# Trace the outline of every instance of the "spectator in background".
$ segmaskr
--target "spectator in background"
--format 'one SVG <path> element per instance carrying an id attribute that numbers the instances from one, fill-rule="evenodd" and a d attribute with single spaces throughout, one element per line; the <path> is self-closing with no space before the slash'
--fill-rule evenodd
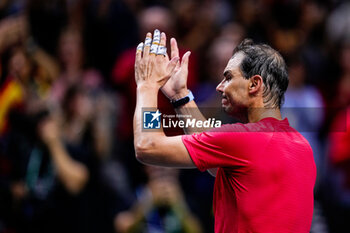
<path id="1" fill-rule="evenodd" d="M 131 232 L 135 233 L 139 232 L 146 233 L 153 233 L 162 232 L 173 233 L 177 232 L 190 233 L 197 233 L 202 232 L 201 228 L 196 218 L 191 213 L 184 199 L 181 187 L 178 180 L 178 171 L 173 169 L 145 166 L 148 179 L 147 185 L 138 191 L 138 200 L 130 210 L 120 213 L 115 219 L 115 227 L 117 232 L 124 233 Z"/>
<path id="2" fill-rule="evenodd" d="M 6 131 L 7 117 L 12 107 L 17 105 L 29 98 L 35 98 L 38 100 L 44 100 L 47 96 L 52 82 L 56 77 L 58 73 L 58 68 L 55 63 L 54 59 L 45 52 L 39 47 L 38 47 L 30 36 L 25 16 L 5 18 L 0 23 L 0 60 L 2 64 L 0 70 L 2 86 L 0 90 L 0 135 Z M 27 107 L 30 111 L 31 106 Z"/>
<path id="3" fill-rule="evenodd" d="M 54 84 L 52 90 L 51 100 L 55 103 L 58 109 L 53 117 L 58 118 L 58 124 L 62 124 L 63 138 L 68 144 L 73 145 L 73 150 L 69 154 L 80 161 L 82 160 L 88 168 L 90 174 L 89 182 L 93 184 L 88 191 L 88 195 L 92 195 L 92 207 L 87 212 L 92 216 L 86 216 L 93 225 L 88 225 L 82 230 L 92 232 L 98 232 L 99 229 L 103 231 L 112 231 L 112 220 L 115 214 L 121 209 L 126 208 L 133 198 L 129 189 L 125 172 L 123 167 L 115 156 L 114 143 L 116 139 L 114 129 L 116 113 L 116 105 L 115 96 L 104 89 L 103 80 L 99 72 L 94 69 L 86 67 L 84 46 L 82 35 L 80 31 L 69 27 L 62 32 L 59 42 L 59 55 L 62 67 L 62 72 L 60 76 Z M 64 111 L 60 113 L 60 107 Z M 78 152 L 78 156 L 73 154 Z M 87 218 L 79 220 L 85 221 Z"/>
<path id="4" fill-rule="evenodd" d="M 92 211 L 96 211 L 94 203 L 88 194 L 89 187 L 96 182 L 93 178 L 98 166 L 91 140 L 92 136 L 89 126 L 92 114 L 92 104 L 86 95 L 76 89 L 71 89 L 67 91 L 63 106 L 64 119 L 62 121 L 63 125 L 59 125 L 54 119 L 48 119 L 41 122 L 39 129 L 39 135 L 46 146 L 54 167 L 57 173 L 58 183 L 57 189 L 51 204 L 53 208 L 47 210 L 48 222 L 42 224 L 43 228 L 52 232 L 87 232 L 93 228 L 85 223 L 96 219 L 89 219 Z M 96 189 L 96 183 L 94 188 Z"/>
<path id="5" fill-rule="evenodd" d="M 47 197 L 47 188 L 51 186 L 50 177 L 50 173 L 46 171 L 48 163 L 44 162 L 45 166 L 40 174 L 34 172 L 34 178 L 38 183 L 30 183 L 29 172 L 26 173 L 30 155 L 37 154 L 37 146 L 38 139 L 36 136 L 35 129 L 38 121 L 45 113 L 41 111 L 48 94 L 51 84 L 58 74 L 58 69 L 53 58 L 40 48 L 35 42 L 31 36 L 26 16 L 25 15 L 7 17 L 0 22 L 0 56 L 1 63 L 0 68 L 1 79 L 0 98 L 0 141 L 1 145 L 0 156 L 0 166 L 3 168 L 0 176 L 1 190 L 0 195 L 1 205 L 0 222 L 4 219 L 3 228 L 10 231 L 15 229 L 20 232 L 28 226 L 27 216 L 34 217 L 41 208 L 40 204 L 34 206 L 28 203 L 33 203 L 39 199 Z M 22 210 L 26 210 L 23 215 Z"/>
<path id="6" fill-rule="evenodd" d="M 104 157 L 98 156 L 99 152 L 96 141 L 101 140 L 97 136 L 94 118 L 94 111 L 93 102 L 89 95 L 80 87 L 74 86 L 68 89 L 62 103 L 63 105 L 63 116 L 62 125 L 52 119 L 49 119 L 43 122 L 40 127 L 40 134 L 42 139 L 48 148 L 50 156 L 56 169 L 59 183 L 54 193 L 54 200 L 52 204 L 55 207 L 50 211 L 51 217 L 48 227 L 57 225 L 56 229 L 51 229 L 50 232 L 113 232 L 112 219 L 117 212 L 128 207 L 131 200 L 122 193 L 128 190 L 118 190 L 115 192 L 108 187 L 100 170 L 104 161 Z M 124 177 L 123 169 L 117 172 Z"/>
<path id="7" fill-rule="evenodd" d="M 8 131 L 1 138 L 1 167 L 8 166 L 6 174 L 1 174 L 1 205 L 5 209 L 0 211 L 0 220 L 4 229 L 22 232 L 113 232 L 113 217 L 119 211 L 128 207 L 132 200 L 132 196 L 127 184 L 124 168 L 111 158 L 113 153 L 112 143 L 113 135 L 114 102 L 107 92 L 102 92 L 102 78 L 95 72 L 83 69 L 83 58 L 82 39 L 77 31 L 68 30 L 62 35 L 60 47 L 63 72 L 57 80 L 58 70 L 56 63 L 34 43 L 31 38 L 27 39 L 27 27 L 22 16 L 3 20 L 0 29 L 0 40 L 2 55 L 2 63 L 7 65 L 1 67 L 2 78 L 6 78 L 0 94 L 1 103 L 0 107 L 1 117 L 6 119 L 10 113 Z M 49 120 L 43 121 L 47 113 L 46 100 L 49 95 L 56 105 L 55 110 L 63 115 L 55 115 Z M 18 112 L 12 110 L 19 102 L 22 106 Z M 50 89 L 52 81 L 56 80 L 54 86 Z M 96 106 L 95 112 L 92 111 L 92 106 Z M 117 176 L 112 180 L 111 176 Z"/>
<path id="8" fill-rule="evenodd" d="M 96 142 L 101 138 L 96 138 L 98 129 L 95 125 L 93 107 L 93 102 L 89 95 L 81 88 L 75 86 L 68 89 L 62 103 L 62 118 L 59 122 L 56 118 L 48 118 L 42 113 L 35 113 L 35 121 L 30 121 L 30 115 L 19 119 L 13 118 L 12 136 L 9 141 L 7 154 L 11 156 L 13 170 L 11 176 L 16 179 L 12 186 L 12 204 L 9 208 L 13 212 L 11 218 L 6 224 L 20 232 L 113 232 L 113 217 L 120 211 L 128 208 L 132 200 L 132 196 L 125 185 L 125 174 L 122 166 L 112 174 L 119 176 L 116 181 L 121 182 L 113 187 L 106 178 L 106 171 L 102 171 L 106 156 L 102 157 Z M 37 130 L 39 137 L 35 137 Z"/>
<path id="9" fill-rule="evenodd" d="M 50 100 L 57 109 L 60 110 L 64 96 L 69 89 L 77 86 L 82 89 L 82 91 L 88 95 L 92 105 L 96 107 L 92 117 L 95 123 L 96 131 L 95 139 L 97 144 L 96 147 L 98 150 L 98 156 L 102 158 L 110 156 L 113 150 L 112 143 L 114 135 L 114 119 L 116 112 L 116 105 L 115 96 L 108 92 L 105 88 L 102 76 L 96 69 L 88 67 L 85 59 L 86 55 L 83 38 L 81 32 L 77 29 L 68 26 L 61 34 L 58 46 L 58 53 L 61 66 L 61 73 L 57 79 L 53 84 L 51 89 Z M 59 111 L 54 113 L 59 115 Z"/>
<path id="10" fill-rule="evenodd" d="M 59 60 L 61 65 L 61 73 L 58 79 L 53 85 L 51 93 L 53 101 L 57 103 L 60 103 L 67 90 L 71 87 L 78 84 L 84 88 L 87 92 L 93 92 L 97 90 L 102 87 L 103 78 L 95 69 L 85 68 L 86 63 L 85 59 L 83 40 L 81 32 L 77 28 L 69 28 L 69 27 L 62 31 L 60 37 L 58 47 Z"/>

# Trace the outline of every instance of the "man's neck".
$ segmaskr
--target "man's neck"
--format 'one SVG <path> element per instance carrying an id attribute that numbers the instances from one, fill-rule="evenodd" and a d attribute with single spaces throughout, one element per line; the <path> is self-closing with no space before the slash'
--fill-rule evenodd
<path id="1" fill-rule="evenodd" d="M 248 109 L 248 122 L 250 123 L 254 123 L 259 121 L 265 118 L 269 118 L 270 117 L 275 118 L 279 120 L 282 120 L 280 109 L 276 108 L 267 108 L 261 107 L 263 108 L 254 108 Z"/>

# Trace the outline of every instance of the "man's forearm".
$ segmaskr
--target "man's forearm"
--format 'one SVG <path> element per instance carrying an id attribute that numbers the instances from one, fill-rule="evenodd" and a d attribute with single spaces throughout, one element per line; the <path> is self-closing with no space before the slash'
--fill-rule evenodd
<path id="1" fill-rule="evenodd" d="M 135 110 L 133 126 L 134 128 L 134 144 L 136 151 L 141 150 L 149 145 L 154 136 L 159 135 L 164 135 L 163 131 L 157 132 L 143 132 L 142 127 L 143 122 L 142 115 L 143 117 L 142 110 L 144 108 L 152 108 L 157 109 L 157 100 L 159 88 L 151 86 L 137 86 L 137 101 Z"/>
<path id="2" fill-rule="evenodd" d="M 176 112 L 180 119 L 185 120 L 190 119 L 195 119 L 198 121 L 203 121 L 203 123 L 206 119 L 201 112 L 198 107 L 194 100 L 192 100 L 186 104 L 175 109 Z M 191 134 L 201 132 L 208 130 L 208 128 L 190 127 L 186 127 L 188 128 L 184 128 L 185 135 L 186 134 Z M 185 97 L 188 93 L 188 91 L 183 91 L 182 94 L 175 96 L 175 99 L 179 99 Z"/>
<path id="3" fill-rule="evenodd" d="M 180 119 L 186 120 L 189 119 L 196 119 L 196 121 L 200 121 L 204 122 L 206 119 L 201 112 L 198 107 L 194 100 L 180 107 L 175 109 L 176 112 Z M 185 134 L 191 134 L 196 133 L 203 132 L 208 130 L 208 128 L 192 127 L 188 127 L 184 129 Z"/>

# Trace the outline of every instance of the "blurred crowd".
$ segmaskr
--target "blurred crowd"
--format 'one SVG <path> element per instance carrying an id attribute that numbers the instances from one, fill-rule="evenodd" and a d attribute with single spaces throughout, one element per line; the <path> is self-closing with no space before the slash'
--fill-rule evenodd
<path id="1" fill-rule="evenodd" d="M 170 232 L 213 233 L 212 197 L 214 177 L 196 170 L 178 170 L 144 166 L 136 161 L 133 148 L 132 121 L 136 98 L 134 75 L 134 62 L 136 45 L 143 40 L 146 33 L 157 28 L 178 41 L 181 56 L 188 50 L 192 52 L 190 60 L 188 86 L 193 92 L 199 107 L 220 107 L 220 97 L 215 90 L 233 50 L 243 38 L 251 38 L 256 42 L 267 43 L 282 53 L 288 66 L 290 84 L 285 97 L 283 112 L 293 126 L 307 138 L 313 150 L 318 174 L 315 190 L 315 207 L 311 232 L 320 233 L 326 232 L 337 233 L 350 232 L 350 2 L 342 0 L 170 0 L 0 0 L 0 233 L 84 232 Z M 171 111 L 169 102 L 160 92 L 159 107 Z"/>

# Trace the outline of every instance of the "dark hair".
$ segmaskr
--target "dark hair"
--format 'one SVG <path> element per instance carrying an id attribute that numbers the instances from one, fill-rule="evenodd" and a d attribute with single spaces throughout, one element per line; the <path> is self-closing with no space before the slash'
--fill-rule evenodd
<path id="1" fill-rule="evenodd" d="M 255 75 L 260 75 L 263 79 L 264 85 L 265 87 L 263 92 L 264 102 L 266 105 L 266 107 L 280 108 L 283 103 L 284 99 L 284 94 L 288 86 L 289 81 L 288 76 L 286 65 L 284 60 L 280 53 L 273 49 L 269 46 L 265 44 L 256 44 L 250 39 L 245 39 L 234 49 L 232 58 L 238 53 L 241 52 L 245 55 L 240 65 L 240 68 L 242 72 L 244 77 L 247 79 Z"/>

